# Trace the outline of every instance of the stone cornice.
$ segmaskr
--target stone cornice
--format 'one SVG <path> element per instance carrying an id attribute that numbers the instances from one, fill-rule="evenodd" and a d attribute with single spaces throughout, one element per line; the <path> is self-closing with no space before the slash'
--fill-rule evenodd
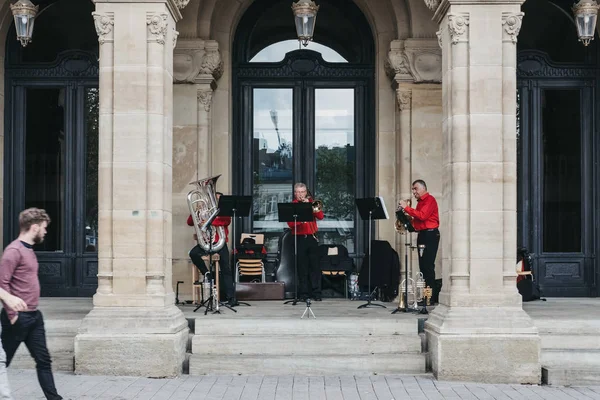
<path id="1" fill-rule="evenodd" d="M 173 55 L 174 71 L 174 83 L 184 83 L 207 84 L 215 86 L 223 71 L 223 65 L 218 47 L 218 43 L 213 40 L 191 39 L 179 39 Z"/>
<path id="2" fill-rule="evenodd" d="M 94 4 L 105 3 L 164 3 L 167 7 L 173 18 L 176 22 L 182 19 L 182 15 L 180 11 L 182 9 L 188 4 L 190 0 L 92 0 Z"/>
<path id="3" fill-rule="evenodd" d="M 526 0 L 440 0 L 424 0 L 428 8 L 434 11 L 434 15 L 433 20 L 439 24 L 442 21 L 451 5 L 468 5 L 475 6 L 479 5 L 483 6 L 498 5 L 522 5 Z"/>

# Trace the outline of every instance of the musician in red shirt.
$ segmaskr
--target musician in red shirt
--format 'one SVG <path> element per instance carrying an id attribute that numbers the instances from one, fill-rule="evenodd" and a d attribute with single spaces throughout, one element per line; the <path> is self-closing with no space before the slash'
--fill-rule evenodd
<path id="1" fill-rule="evenodd" d="M 220 273 L 220 292 L 224 291 L 230 306 L 236 305 L 234 299 L 234 291 L 232 271 L 230 264 L 230 256 L 228 248 L 228 227 L 231 223 L 231 217 L 225 216 L 217 216 L 210 224 L 214 227 L 223 226 L 225 231 L 225 244 L 220 250 L 216 252 L 220 257 L 219 265 Z M 210 272 L 201 257 L 208 254 L 198 243 L 195 247 L 190 250 L 189 255 L 192 261 L 206 279 L 211 279 Z M 187 225 L 194 226 L 192 215 L 187 218 Z M 219 234 L 215 231 L 214 244 L 219 241 Z M 221 192 L 216 192 L 215 195 L 217 202 L 222 194 Z M 199 282 L 195 282 L 197 285 Z"/>
<path id="2" fill-rule="evenodd" d="M 437 303 L 437 289 L 435 285 L 435 261 L 440 241 L 438 204 L 434 197 L 427 192 L 427 187 L 424 181 L 419 179 L 414 181 L 412 185 L 412 192 L 417 201 L 417 205 L 416 209 L 410 207 L 406 200 L 401 200 L 399 205 L 403 208 L 405 212 L 413 218 L 412 225 L 418 233 L 417 241 L 417 245 L 426 245 L 421 255 L 419 251 L 419 267 L 427 286 L 433 289 L 432 302 Z"/>
<path id="3" fill-rule="evenodd" d="M 321 301 L 321 272 L 319 262 L 319 255 L 317 233 L 318 229 L 316 221 L 324 218 L 323 210 L 317 212 L 313 212 L 313 221 L 309 222 L 288 222 L 292 234 L 297 236 L 297 246 L 298 290 L 299 299 L 304 300 L 308 298 L 312 298 L 316 301 Z M 294 203 L 301 202 L 311 202 L 315 201 L 308 194 L 307 186 L 303 183 L 296 183 L 294 186 Z"/>

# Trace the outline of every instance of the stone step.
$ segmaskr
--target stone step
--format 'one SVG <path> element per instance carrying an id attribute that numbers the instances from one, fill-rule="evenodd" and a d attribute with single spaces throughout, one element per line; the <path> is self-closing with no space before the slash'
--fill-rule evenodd
<path id="1" fill-rule="evenodd" d="M 365 355 L 323 355 L 319 356 L 311 355 L 306 356 L 272 355 L 252 355 L 232 356 L 191 354 L 189 362 L 189 375 L 302 375 L 304 376 L 319 375 L 333 376 L 346 375 L 403 374 L 421 374 L 426 372 L 425 354 L 417 354 L 411 353 L 399 354 L 389 353 L 387 354 Z"/>
<path id="2" fill-rule="evenodd" d="M 564 365 L 569 365 L 583 367 L 596 367 L 600 368 L 600 350 L 581 349 L 583 350 L 575 349 L 543 349 L 541 353 L 541 363 L 543 367 L 561 367 Z"/>
<path id="3" fill-rule="evenodd" d="M 45 319 L 44 323 L 46 331 L 46 337 L 48 349 L 52 360 L 52 367 L 54 371 L 74 372 L 74 339 L 81 321 L 72 319 L 48 320 Z M 10 365 L 11 368 L 22 369 L 30 369 L 35 368 L 35 362 L 23 342 L 19 347 Z"/>
<path id="4" fill-rule="evenodd" d="M 542 383 L 545 384 L 558 386 L 581 385 L 600 385 L 600 367 L 588 367 L 568 364 L 563 366 L 545 367 L 542 368 Z"/>
<path id="5" fill-rule="evenodd" d="M 232 336 L 217 336 L 195 335 L 192 340 L 192 353 L 208 355 L 293 355 L 359 355 L 397 353 L 421 353 L 421 337 L 416 334 L 411 335 L 365 336 L 348 336 L 314 335 L 301 337 L 297 335 L 261 336 L 256 335 Z"/>
<path id="6" fill-rule="evenodd" d="M 579 334 L 575 335 L 571 334 L 540 334 L 541 340 L 541 346 L 543 351 L 548 350 L 568 349 L 579 350 L 600 350 L 600 334 L 596 335 L 592 334 Z"/>
<path id="7" fill-rule="evenodd" d="M 217 336 L 260 335 L 272 337 L 282 335 L 319 335 L 348 336 L 352 335 L 361 336 L 418 334 L 418 321 L 414 319 L 374 319 L 339 318 L 319 319 L 318 314 L 316 319 L 300 319 L 301 312 L 296 319 L 285 318 L 275 319 L 254 318 L 234 319 L 208 319 L 196 318 L 195 324 L 195 334 L 205 336 Z"/>

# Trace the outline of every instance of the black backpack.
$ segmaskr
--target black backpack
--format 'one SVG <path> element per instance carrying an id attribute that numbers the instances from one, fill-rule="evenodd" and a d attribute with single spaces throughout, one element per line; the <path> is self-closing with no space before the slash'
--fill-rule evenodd
<path id="1" fill-rule="evenodd" d="M 524 278 L 517 282 L 517 288 L 522 297 L 523 302 L 527 302 L 541 299 L 542 301 L 546 301 L 546 299 L 541 298 L 541 292 L 538 284 L 534 277 L 532 267 L 532 255 L 524 248 L 519 248 L 517 252 L 518 254 L 518 262 L 523 260 L 523 271 L 531 271 L 531 275 L 525 275 Z"/>

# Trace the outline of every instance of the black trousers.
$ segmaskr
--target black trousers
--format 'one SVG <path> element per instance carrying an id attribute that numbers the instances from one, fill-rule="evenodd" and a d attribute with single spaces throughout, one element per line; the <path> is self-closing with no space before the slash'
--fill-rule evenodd
<path id="1" fill-rule="evenodd" d="M 217 253 L 220 257 L 219 265 L 220 267 L 220 291 L 225 293 L 227 300 L 232 299 L 234 295 L 233 276 L 230 264 L 230 256 L 227 244 L 225 244 Z M 209 254 L 203 248 L 197 245 L 189 251 L 189 255 L 192 261 L 203 275 L 208 271 L 208 269 L 201 257 Z"/>
<path id="2" fill-rule="evenodd" d="M 53 400 L 63 399 L 57 392 L 54 381 L 51 366 L 51 358 L 47 348 L 46 337 L 43 317 L 41 311 L 24 312 L 20 312 L 17 320 L 13 326 L 10 322 L 4 308 L 0 314 L 0 321 L 2 328 L 1 338 L 3 347 L 6 354 L 6 366 L 9 366 L 21 342 L 24 342 L 31 355 L 35 361 L 38 380 L 46 399 Z"/>
<path id="3" fill-rule="evenodd" d="M 298 297 L 321 297 L 321 272 L 319 262 L 319 256 L 318 241 L 311 235 L 297 235 L 298 257 L 297 263 L 298 273 Z"/>
<path id="4" fill-rule="evenodd" d="M 436 291 L 435 280 L 435 261 L 439 245 L 440 237 L 440 233 L 438 229 L 419 231 L 417 239 L 417 245 L 425 244 L 425 247 L 422 256 L 419 256 L 419 267 L 427 286 L 433 289 L 434 293 Z"/>

